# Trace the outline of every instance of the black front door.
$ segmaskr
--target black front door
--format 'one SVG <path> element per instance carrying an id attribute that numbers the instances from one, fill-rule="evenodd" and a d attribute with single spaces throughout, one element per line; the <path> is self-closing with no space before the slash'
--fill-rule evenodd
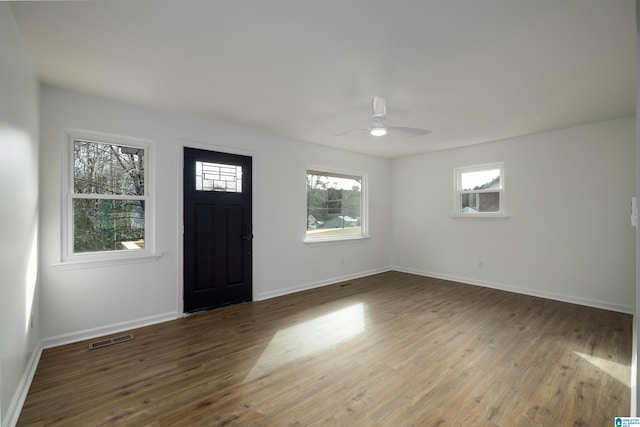
<path id="1" fill-rule="evenodd" d="M 184 312 L 191 312 L 252 300 L 252 291 L 252 158 L 233 154 L 215 152 L 184 147 Z"/>

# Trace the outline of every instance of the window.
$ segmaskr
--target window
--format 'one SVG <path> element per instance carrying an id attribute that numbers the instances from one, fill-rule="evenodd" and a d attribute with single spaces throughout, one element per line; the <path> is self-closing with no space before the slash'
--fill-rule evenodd
<path id="1" fill-rule="evenodd" d="M 307 202 L 307 221 L 306 241 L 339 240 L 367 237 L 366 210 L 366 175 L 347 172 L 330 171 L 324 168 L 309 168 L 306 174 Z"/>
<path id="2" fill-rule="evenodd" d="M 93 261 L 135 256 L 145 256 L 153 253 L 153 231 L 152 225 L 153 209 L 150 176 L 153 143 L 149 141 L 85 131 L 66 130 L 65 160 L 66 180 L 64 184 L 65 195 L 63 234 L 64 248 L 63 261 Z"/>
<path id="3" fill-rule="evenodd" d="M 504 167 L 503 163 L 493 163 L 484 165 L 456 168 L 454 173 L 455 185 L 455 211 L 454 216 L 479 217 L 502 217 L 506 216 L 504 210 Z"/>
<path id="4" fill-rule="evenodd" d="M 242 166 L 238 165 L 233 165 L 196 161 L 196 175 L 195 179 L 196 187 L 196 191 L 203 191 L 208 192 L 212 191 L 221 192 L 225 192 L 242 193 Z"/>

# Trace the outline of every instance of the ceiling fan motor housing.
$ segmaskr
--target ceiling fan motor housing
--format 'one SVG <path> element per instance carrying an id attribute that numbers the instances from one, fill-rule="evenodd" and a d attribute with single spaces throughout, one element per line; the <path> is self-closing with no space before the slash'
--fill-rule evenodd
<path id="1" fill-rule="evenodd" d="M 385 99 L 381 97 L 375 96 L 373 99 L 372 105 L 373 111 L 373 118 L 378 118 L 383 119 L 387 117 L 386 103 Z"/>

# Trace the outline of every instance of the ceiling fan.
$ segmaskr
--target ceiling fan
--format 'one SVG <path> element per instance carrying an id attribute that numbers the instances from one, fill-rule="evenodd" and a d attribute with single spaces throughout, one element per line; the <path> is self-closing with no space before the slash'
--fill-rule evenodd
<path id="1" fill-rule="evenodd" d="M 386 122 L 387 115 L 386 102 L 385 98 L 374 96 L 372 103 L 372 108 L 373 112 L 370 125 L 366 128 L 348 131 L 336 134 L 335 136 L 341 136 L 360 131 L 367 131 L 373 136 L 383 136 L 390 132 L 406 137 L 414 137 L 427 135 L 431 133 L 430 130 L 419 128 L 393 125 Z"/>

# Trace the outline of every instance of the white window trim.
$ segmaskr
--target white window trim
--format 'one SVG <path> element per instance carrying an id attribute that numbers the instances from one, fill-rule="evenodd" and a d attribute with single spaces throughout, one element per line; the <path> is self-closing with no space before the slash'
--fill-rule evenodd
<path id="1" fill-rule="evenodd" d="M 450 217 L 454 219 L 479 219 L 502 220 L 508 219 L 510 215 L 506 213 L 506 190 L 506 183 L 504 162 L 491 163 L 454 168 L 453 190 L 454 196 L 454 210 Z M 500 174 L 501 188 L 497 189 L 473 191 L 472 193 L 491 192 L 499 192 L 499 212 L 462 212 L 461 201 L 461 178 L 462 173 L 481 171 L 487 169 L 500 169 Z"/>
<path id="2" fill-rule="evenodd" d="M 304 189 L 305 210 L 304 233 L 303 242 L 309 246 L 350 243 L 360 242 L 370 238 L 369 234 L 368 211 L 368 173 L 329 167 L 320 165 L 308 164 L 305 169 L 305 178 L 308 171 L 313 170 L 330 174 L 357 176 L 361 178 L 361 234 L 353 235 L 308 238 L 306 232 L 307 226 L 306 185 Z"/>
<path id="3" fill-rule="evenodd" d="M 64 129 L 63 136 L 62 186 L 61 213 L 61 261 L 52 263 L 53 266 L 61 270 L 86 268 L 113 265 L 154 261 L 163 255 L 155 253 L 155 247 L 155 143 L 151 140 L 99 132 L 76 129 Z M 77 254 L 73 253 L 73 216 L 72 212 L 73 194 L 73 142 L 78 139 L 96 142 L 137 147 L 145 150 L 144 162 L 145 178 L 145 193 L 143 197 L 145 204 L 145 244 L 143 249 L 132 251 L 117 251 L 82 253 Z"/>

